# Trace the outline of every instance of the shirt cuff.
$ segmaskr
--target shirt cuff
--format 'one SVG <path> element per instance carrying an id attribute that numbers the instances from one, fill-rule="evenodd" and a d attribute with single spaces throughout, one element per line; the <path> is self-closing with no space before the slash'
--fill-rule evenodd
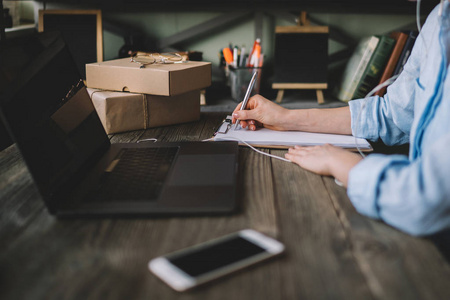
<path id="1" fill-rule="evenodd" d="M 358 138 L 362 138 L 370 140 L 375 141 L 379 139 L 379 128 L 374 124 L 378 124 L 378 120 L 375 120 L 375 116 L 373 113 L 369 114 L 366 112 L 373 112 L 377 111 L 378 107 L 374 107 L 379 103 L 379 97 L 372 97 L 368 99 L 363 99 L 353 100 L 348 102 L 350 110 L 351 116 L 351 125 L 352 135 Z"/>

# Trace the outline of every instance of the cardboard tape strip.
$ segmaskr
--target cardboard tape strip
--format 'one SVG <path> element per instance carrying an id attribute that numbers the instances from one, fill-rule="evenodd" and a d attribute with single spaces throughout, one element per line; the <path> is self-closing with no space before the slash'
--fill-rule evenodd
<path id="1" fill-rule="evenodd" d="M 141 94 L 143 98 L 143 102 L 144 118 L 144 129 L 147 129 L 149 125 L 148 107 L 147 97 L 143 94 Z"/>
<path id="2" fill-rule="evenodd" d="M 146 96 L 144 95 L 146 94 L 141 94 L 143 98 L 143 103 L 144 121 L 144 129 L 148 129 L 149 128 L 149 124 L 148 105 L 148 101 Z M 95 93 L 100 92 L 116 92 L 118 91 L 106 90 L 96 90 L 95 92 L 94 90 L 90 96 L 92 102 L 93 98 L 93 97 Z"/>

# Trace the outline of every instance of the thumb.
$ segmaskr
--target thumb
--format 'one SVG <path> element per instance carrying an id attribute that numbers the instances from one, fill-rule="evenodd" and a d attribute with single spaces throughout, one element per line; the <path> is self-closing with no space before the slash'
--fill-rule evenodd
<path id="1" fill-rule="evenodd" d="M 236 111 L 233 115 L 236 119 L 243 120 L 256 120 L 256 114 L 254 110 L 239 110 L 241 111 Z"/>

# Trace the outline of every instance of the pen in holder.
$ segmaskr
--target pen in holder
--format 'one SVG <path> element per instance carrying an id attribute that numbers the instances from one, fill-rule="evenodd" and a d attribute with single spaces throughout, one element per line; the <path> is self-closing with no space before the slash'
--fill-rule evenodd
<path id="1" fill-rule="evenodd" d="M 231 91 L 231 95 L 232 99 L 238 102 L 242 101 L 244 97 L 249 83 L 251 79 L 254 72 L 258 72 L 252 94 L 258 94 L 260 89 L 261 75 L 262 68 L 235 68 L 229 67 L 229 76 L 228 78 Z"/>

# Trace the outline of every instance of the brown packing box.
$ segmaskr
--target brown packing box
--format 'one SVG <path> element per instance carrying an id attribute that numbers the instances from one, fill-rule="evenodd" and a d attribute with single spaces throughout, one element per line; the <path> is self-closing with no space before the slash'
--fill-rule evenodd
<path id="1" fill-rule="evenodd" d="M 87 88 L 88 92 L 107 134 L 143 129 L 174 124 L 199 120 L 200 116 L 200 91 L 197 90 L 174 96 L 164 96 L 150 95 L 122 92 L 106 91 L 97 89 Z"/>
<path id="2" fill-rule="evenodd" d="M 138 63 L 131 62 L 129 58 L 123 58 L 109 61 L 86 64 L 86 78 L 88 87 L 106 90 L 123 91 L 155 95 L 171 96 L 181 94 L 190 91 L 203 89 L 211 85 L 211 63 L 190 61 L 181 63 L 169 64 L 163 64 L 159 63 L 148 65 L 141 69 Z"/>

